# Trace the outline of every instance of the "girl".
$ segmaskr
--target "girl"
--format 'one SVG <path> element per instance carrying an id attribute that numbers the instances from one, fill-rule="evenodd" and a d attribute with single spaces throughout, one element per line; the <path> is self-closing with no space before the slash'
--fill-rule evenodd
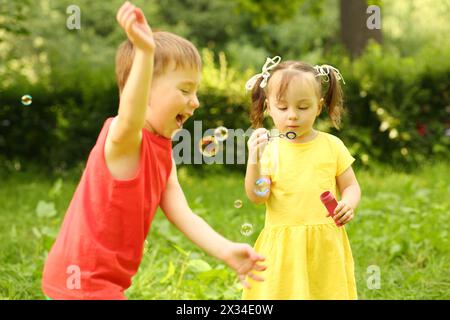
<path id="1" fill-rule="evenodd" d="M 344 226 L 353 219 L 355 210 L 360 200 L 360 188 L 351 166 L 354 159 L 339 138 L 313 128 L 316 118 L 325 106 L 333 126 L 339 128 L 343 107 L 343 98 L 339 81 L 343 80 L 338 70 L 328 65 L 314 67 L 303 62 L 291 61 L 280 63 L 281 57 L 267 60 L 261 72 L 248 81 L 247 88 L 252 90 L 252 103 L 251 122 L 255 129 L 248 142 L 249 158 L 245 180 L 246 193 L 253 203 L 266 203 L 265 226 L 255 243 L 255 249 L 266 257 L 265 283 L 257 283 L 250 279 L 252 289 L 244 288 L 243 299 L 357 299 L 352 253 Z M 320 195 L 329 190 L 336 198 L 338 189 L 341 197 L 331 219 L 325 207 L 321 202 Z M 270 115 L 280 135 L 270 137 L 267 130 L 261 127 L 264 114 Z M 266 184 L 267 190 L 261 190 Z"/>

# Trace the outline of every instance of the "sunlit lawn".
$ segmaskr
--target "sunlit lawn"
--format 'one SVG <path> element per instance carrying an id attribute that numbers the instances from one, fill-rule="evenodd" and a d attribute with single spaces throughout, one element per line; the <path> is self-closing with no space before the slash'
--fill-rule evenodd
<path id="1" fill-rule="evenodd" d="M 423 166 L 411 175 L 384 168 L 374 168 L 356 172 L 364 194 L 355 220 L 347 226 L 354 257 L 359 299 L 450 299 L 450 259 L 448 235 L 450 214 L 450 172 L 448 163 Z M 48 177 L 41 174 L 18 172 L 1 182 L 0 189 L 0 299 L 44 299 L 40 287 L 42 266 L 47 252 L 51 246 L 81 173 L 78 169 L 65 176 Z M 232 271 L 219 262 L 207 256 L 193 245 L 158 212 L 152 226 L 145 255 L 140 269 L 126 295 L 131 299 L 240 299 L 240 288 Z M 179 173 L 180 180 L 192 208 L 218 231 L 233 240 L 253 243 L 264 224 L 264 207 L 252 205 L 245 197 L 242 174 L 236 173 L 208 173 L 209 169 L 201 176 L 183 168 Z M 379 289 L 370 288 L 372 272 L 370 266 L 379 266 L 381 285 Z M 241 226 L 245 222 L 254 226 L 254 233 L 247 237 L 241 234 Z M 238 198 L 244 202 L 242 208 L 235 208 L 233 204 Z"/>

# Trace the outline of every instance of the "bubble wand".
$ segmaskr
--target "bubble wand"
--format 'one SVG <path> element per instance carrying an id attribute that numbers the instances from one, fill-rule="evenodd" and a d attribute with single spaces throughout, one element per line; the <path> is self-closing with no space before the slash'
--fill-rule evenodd
<path id="1" fill-rule="evenodd" d="M 285 138 L 285 137 L 290 140 L 296 139 L 297 135 L 295 132 L 291 131 L 288 132 L 285 133 L 287 134 L 279 133 L 281 134 L 271 136 L 269 131 L 268 133 L 267 131 L 267 136 L 269 140 L 272 138 L 277 138 L 277 137 L 281 138 Z"/>

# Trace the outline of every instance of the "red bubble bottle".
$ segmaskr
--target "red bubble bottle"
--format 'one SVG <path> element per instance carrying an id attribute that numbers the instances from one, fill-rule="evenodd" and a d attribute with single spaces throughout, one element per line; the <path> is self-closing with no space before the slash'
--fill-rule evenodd
<path id="1" fill-rule="evenodd" d="M 338 204 L 332 193 L 329 191 L 325 191 L 327 192 L 323 192 L 320 196 L 320 198 L 322 202 L 327 209 L 329 213 L 329 214 L 332 218 L 334 215 L 334 211 Z M 337 221 L 335 221 L 335 223 L 338 227 L 343 226 Z"/>

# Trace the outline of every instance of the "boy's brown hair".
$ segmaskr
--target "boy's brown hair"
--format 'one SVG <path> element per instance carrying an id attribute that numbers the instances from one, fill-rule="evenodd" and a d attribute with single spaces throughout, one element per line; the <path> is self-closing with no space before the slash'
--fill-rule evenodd
<path id="1" fill-rule="evenodd" d="M 175 65 L 175 69 L 182 67 L 196 69 L 200 72 L 202 66 L 200 54 L 194 45 L 187 40 L 179 36 L 169 32 L 158 31 L 154 31 L 153 36 L 156 46 L 154 55 L 153 78 L 156 78 L 164 73 L 172 61 Z M 116 65 L 115 70 L 117 83 L 119 88 L 119 92 L 121 93 L 125 85 L 130 72 L 135 52 L 133 44 L 128 39 L 119 45 L 116 55 Z"/>

